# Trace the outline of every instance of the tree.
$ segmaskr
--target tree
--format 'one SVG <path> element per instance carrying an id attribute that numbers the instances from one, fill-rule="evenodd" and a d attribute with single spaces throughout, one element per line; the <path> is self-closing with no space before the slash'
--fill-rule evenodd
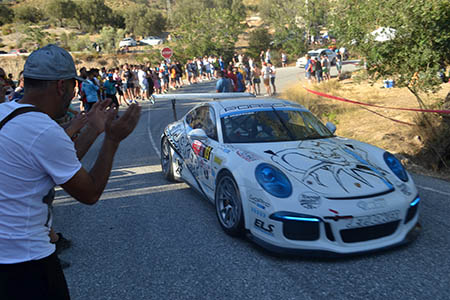
<path id="1" fill-rule="evenodd" d="M 60 27 L 64 26 L 63 21 L 66 19 L 72 19 L 77 8 L 76 4 L 71 0 L 50 0 L 46 7 L 46 12 L 49 19 L 58 21 Z"/>
<path id="2" fill-rule="evenodd" d="M 106 26 L 101 29 L 100 34 L 100 39 L 96 42 L 100 44 L 101 44 L 102 48 L 106 50 L 107 51 L 113 51 L 118 48 L 117 47 L 119 43 L 119 42 L 125 35 L 125 33 L 123 29 L 114 29 L 116 28 L 110 26 Z"/>
<path id="3" fill-rule="evenodd" d="M 76 3 L 77 6 L 74 12 L 74 19 L 78 22 L 80 29 L 87 30 L 91 32 L 98 32 L 98 30 L 104 26 L 109 25 L 111 21 L 115 18 L 115 15 L 111 8 L 107 6 L 103 0 L 78 0 Z"/>
<path id="4" fill-rule="evenodd" d="M 17 21 L 25 23 L 36 23 L 40 22 L 43 18 L 43 14 L 41 10 L 35 7 L 26 5 L 27 6 L 22 6 L 15 8 L 14 12 L 15 18 Z"/>
<path id="5" fill-rule="evenodd" d="M 27 27 L 24 32 L 26 34 L 26 38 L 24 40 L 25 42 L 29 42 L 33 44 L 36 44 L 40 46 L 44 45 L 48 43 L 49 34 L 39 28 L 35 27 Z"/>
<path id="6" fill-rule="evenodd" d="M 211 8 L 199 10 L 188 22 L 183 22 L 175 32 L 175 35 L 182 36 L 182 40 L 177 40 L 178 48 L 185 52 L 186 56 L 191 57 L 195 56 L 200 57 L 204 55 L 222 55 L 226 60 L 231 58 L 235 49 L 235 44 L 238 40 L 238 36 L 243 32 L 244 27 L 239 16 L 234 15 L 230 9 L 224 9 Z"/>
<path id="7" fill-rule="evenodd" d="M 129 9 L 124 13 L 124 17 L 125 27 L 127 31 L 137 36 L 158 35 L 166 28 L 167 20 L 162 14 L 142 5 L 138 5 L 133 7 Z"/>
<path id="8" fill-rule="evenodd" d="M 4 4 L 0 4 L 0 26 L 3 26 L 1 25 L 12 23 L 12 22 L 14 18 L 14 11 Z"/>
<path id="9" fill-rule="evenodd" d="M 262 27 L 250 32 L 249 37 L 249 46 L 247 50 L 248 54 L 252 57 L 258 57 L 260 53 L 261 50 L 265 50 L 269 47 L 272 40 L 272 37 L 269 32 L 267 28 Z"/>
<path id="10" fill-rule="evenodd" d="M 327 24 L 327 13 L 330 7 L 329 0 L 289 0 L 281 1 L 261 0 L 259 7 L 261 16 L 265 23 L 275 30 L 274 35 L 274 47 L 279 48 L 283 48 L 288 54 L 300 54 L 306 51 L 309 41 L 309 36 L 316 36 L 320 33 L 320 29 Z"/>
<path id="11" fill-rule="evenodd" d="M 187 57 L 199 57 L 205 55 L 222 55 L 225 59 L 229 59 L 233 54 L 238 37 L 242 33 L 245 26 L 243 22 L 245 14 L 242 10 L 236 9 L 242 1 L 241 0 L 227 1 L 223 1 L 220 7 L 216 4 L 216 0 L 182 0 L 177 2 L 173 9 L 172 24 L 175 27 L 174 32 L 175 36 L 183 37 L 177 40 L 175 52 L 182 53 Z"/>

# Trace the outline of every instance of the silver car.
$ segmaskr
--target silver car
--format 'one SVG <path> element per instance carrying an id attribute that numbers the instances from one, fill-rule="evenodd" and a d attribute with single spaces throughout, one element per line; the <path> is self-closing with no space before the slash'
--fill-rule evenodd
<path id="1" fill-rule="evenodd" d="M 159 37 L 153 36 L 148 36 L 141 40 L 140 41 L 141 44 L 150 45 L 154 46 L 155 45 L 159 45 L 163 43 L 163 39 Z"/>
<path id="2" fill-rule="evenodd" d="M 124 38 L 124 39 L 120 41 L 119 46 L 119 47 L 136 46 L 137 44 L 137 43 L 133 38 L 129 37 L 128 38 Z"/>
<path id="3" fill-rule="evenodd" d="M 331 50 L 322 48 L 324 49 L 322 49 L 312 50 L 307 53 L 311 58 L 315 58 L 319 56 L 319 57 L 323 55 L 327 55 L 331 65 L 335 65 L 337 60 L 337 56 L 336 53 Z M 296 67 L 300 68 L 305 66 L 307 61 L 305 56 L 299 58 L 296 63 Z"/>

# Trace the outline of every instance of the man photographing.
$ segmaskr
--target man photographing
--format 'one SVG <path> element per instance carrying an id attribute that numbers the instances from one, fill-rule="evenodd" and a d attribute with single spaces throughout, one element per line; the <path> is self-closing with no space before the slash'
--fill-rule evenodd
<path id="1" fill-rule="evenodd" d="M 118 111 L 114 106 L 110 106 L 111 100 L 96 103 L 88 114 L 88 123 L 74 144 L 66 133 L 54 120 L 64 116 L 74 95 L 76 71 L 72 57 L 66 50 L 54 45 L 49 45 L 31 53 L 26 62 L 23 70 L 25 94 L 20 101 L 0 104 L 0 208 L 0 299 L 70 299 L 66 282 L 58 259 L 55 253 L 55 245 L 51 244 L 48 236 L 51 225 L 51 199 L 48 194 L 55 185 L 59 185 L 69 194 L 81 203 L 92 205 L 98 201 L 107 183 L 115 154 L 121 141 L 133 131 L 139 120 L 141 108 L 137 105 L 131 105 L 120 118 L 116 118 Z M 85 170 L 79 161 L 102 132 L 105 132 L 103 144 L 93 168 L 89 171 Z"/>

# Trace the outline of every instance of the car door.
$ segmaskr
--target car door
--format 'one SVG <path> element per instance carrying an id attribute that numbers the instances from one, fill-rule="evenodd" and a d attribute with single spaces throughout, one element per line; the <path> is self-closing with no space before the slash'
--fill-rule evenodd
<path id="1" fill-rule="evenodd" d="M 189 118 L 186 120 L 191 130 L 200 128 L 204 130 L 206 134 L 206 138 L 201 140 L 190 138 L 189 142 L 192 149 L 191 154 L 188 159 L 188 164 L 197 179 L 202 185 L 202 186 L 210 191 L 214 189 L 214 180 L 212 175 L 211 162 L 213 150 L 218 147 L 218 139 L 216 119 L 214 109 L 209 105 L 205 105 L 197 108 L 189 114 Z"/>

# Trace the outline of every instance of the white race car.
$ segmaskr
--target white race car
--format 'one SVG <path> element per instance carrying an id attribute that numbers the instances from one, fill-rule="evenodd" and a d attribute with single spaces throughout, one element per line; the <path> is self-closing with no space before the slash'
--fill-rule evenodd
<path id="1" fill-rule="evenodd" d="M 236 236 L 246 233 L 255 242 L 272 251 L 289 253 L 308 252 L 343 255 L 378 250 L 402 244 L 415 238 L 420 228 L 418 221 L 420 199 L 412 178 L 395 156 L 374 146 L 350 139 L 334 136 L 335 126 L 331 123 L 324 125 L 309 111 L 301 105 L 280 99 L 246 97 L 235 99 L 218 99 L 195 106 L 182 119 L 167 126 L 161 137 L 161 163 L 164 176 L 170 180 L 183 180 L 214 203 L 219 223 L 226 233 Z M 178 99 L 191 96 L 177 95 Z M 171 95 L 164 95 L 168 100 Z"/>

